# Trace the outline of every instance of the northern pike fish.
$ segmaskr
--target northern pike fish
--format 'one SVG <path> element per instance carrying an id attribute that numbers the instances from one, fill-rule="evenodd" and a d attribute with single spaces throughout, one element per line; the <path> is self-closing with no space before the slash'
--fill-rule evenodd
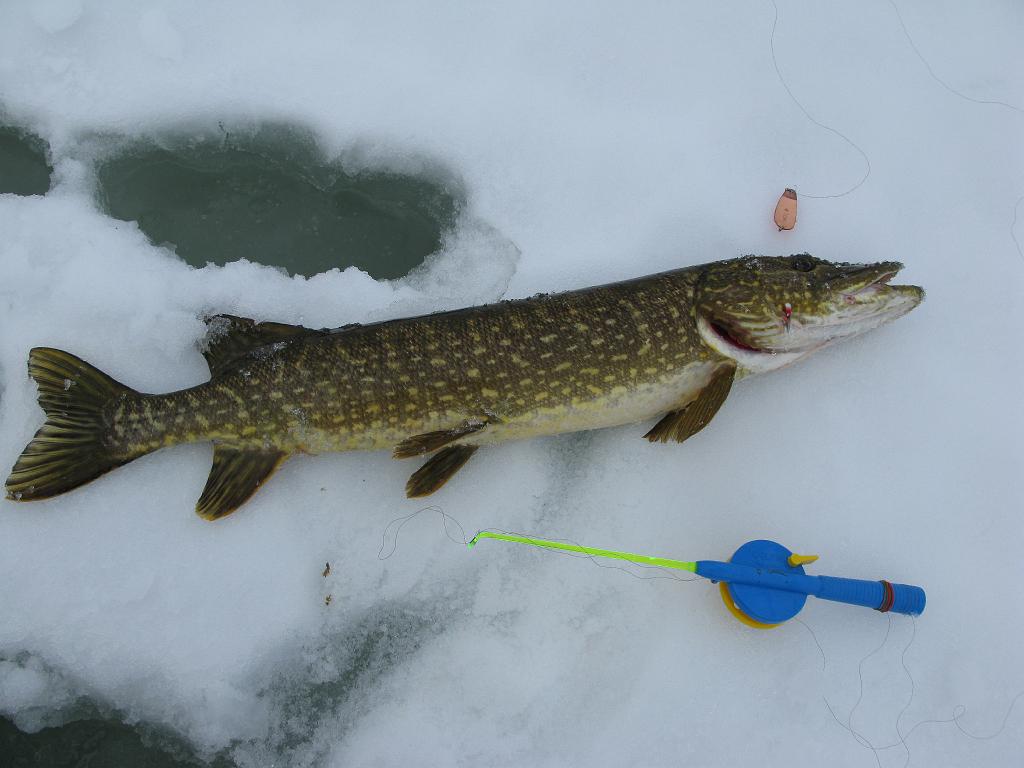
<path id="1" fill-rule="evenodd" d="M 166 394 L 144 394 L 128 388 L 72 354 L 52 348 L 31 349 L 28 365 L 47 419 L 17 461 L 6 483 L 7 497 L 24 502 L 64 493 L 140 456 L 174 444 L 213 441 L 213 467 L 195 509 L 210 520 L 226 516 L 245 502 L 285 459 L 294 454 L 391 448 L 395 458 L 430 456 L 406 483 L 408 497 L 425 496 L 441 488 L 484 444 L 659 419 L 644 436 L 652 442 L 685 441 L 712 420 L 738 378 L 783 367 L 839 339 L 855 336 L 907 313 L 923 300 L 922 288 L 888 284 L 903 266 L 894 262 L 861 265 L 832 263 L 807 255 L 783 257 L 742 257 L 590 288 L 365 325 L 319 330 L 224 315 L 213 316 L 201 347 L 212 373 L 208 383 Z"/>

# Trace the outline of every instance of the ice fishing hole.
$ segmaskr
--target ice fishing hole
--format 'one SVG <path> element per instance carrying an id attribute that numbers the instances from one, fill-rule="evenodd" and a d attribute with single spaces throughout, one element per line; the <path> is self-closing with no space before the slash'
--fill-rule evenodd
<path id="1" fill-rule="evenodd" d="M 402 277 L 440 247 L 465 202 L 460 186 L 434 164 L 422 163 L 430 172 L 404 173 L 383 169 L 353 171 L 341 160 L 328 160 L 310 131 L 294 126 L 271 125 L 240 134 L 223 129 L 197 137 L 180 135 L 154 140 L 138 139 L 100 160 L 96 169 L 101 207 L 112 217 L 135 222 L 154 244 L 170 246 L 186 262 L 197 267 L 245 259 L 286 269 L 290 273 L 308 276 L 334 268 L 359 267 L 380 280 Z"/>
<path id="2" fill-rule="evenodd" d="M 141 725 L 131 725 L 112 718 L 100 718 L 94 713 L 88 717 L 30 733 L 21 730 L 6 718 L 0 717 L 0 754 L 8 761 L 3 765 L 18 766 L 146 766 L 150 768 L 234 768 L 236 764 L 225 754 L 219 754 L 210 761 L 200 758 L 181 738 Z"/>
<path id="3" fill-rule="evenodd" d="M 45 195 L 50 189 L 52 169 L 47 160 L 48 145 L 42 138 L 23 129 L 12 126 L 0 125 L 0 194 L 7 193 L 21 195 Z"/>

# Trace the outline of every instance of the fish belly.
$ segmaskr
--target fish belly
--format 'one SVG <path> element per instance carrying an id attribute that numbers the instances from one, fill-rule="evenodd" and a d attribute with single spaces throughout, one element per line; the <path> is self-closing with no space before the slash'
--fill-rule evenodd
<path id="1" fill-rule="evenodd" d="M 459 439 L 459 443 L 470 445 L 486 445 L 541 436 L 619 426 L 653 419 L 678 408 L 700 392 L 715 367 L 711 362 L 695 362 L 656 380 L 636 382 L 628 386 L 609 384 L 605 391 L 587 398 L 573 398 L 555 402 L 549 401 L 535 407 L 510 413 L 503 411 L 500 403 L 455 409 L 432 418 L 419 419 L 415 425 L 400 429 L 392 428 L 368 429 L 360 431 L 322 429 L 297 422 L 292 425 L 293 432 L 288 441 L 309 454 L 337 451 L 389 449 L 413 435 L 454 428 L 468 420 L 486 421 L 486 427 Z"/>
<path id="2" fill-rule="evenodd" d="M 465 438 L 462 443 L 483 445 L 547 435 L 620 426 L 654 419 L 680 407 L 699 393 L 715 368 L 714 364 L 701 362 L 688 365 L 674 374 L 656 381 L 642 382 L 630 387 L 610 387 L 607 393 L 589 399 L 561 403 L 553 406 L 540 407 L 502 423 L 488 424 L 487 428 Z"/>

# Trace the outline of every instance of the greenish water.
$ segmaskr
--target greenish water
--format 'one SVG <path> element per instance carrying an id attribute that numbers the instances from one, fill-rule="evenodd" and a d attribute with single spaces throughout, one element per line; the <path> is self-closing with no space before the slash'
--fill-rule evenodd
<path id="1" fill-rule="evenodd" d="M 32 735 L 21 731 L 9 720 L 0 717 L 0 764 L 5 768 L 150 768 L 232 768 L 233 763 L 224 758 L 217 758 L 211 763 L 199 760 L 184 744 L 161 737 L 144 736 L 142 731 L 118 721 L 101 719 L 78 720 L 59 727 L 45 728 Z"/>
<path id="2" fill-rule="evenodd" d="M 18 128 L 0 125 L 0 193 L 11 193 L 21 195 L 44 195 L 49 189 L 52 169 L 48 164 L 46 157 L 47 145 L 41 138 Z"/>
<path id="3" fill-rule="evenodd" d="M 355 266 L 382 280 L 403 276 L 441 247 L 443 235 L 451 229 L 463 201 L 461 194 L 432 177 L 377 171 L 351 172 L 340 162 L 326 159 L 309 132 L 297 127 L 271 126 L 243 135 L 227 133 L 199 138 L 171 138 L 159 142 L 137 141 L 102 161 L 97 170 L 100 201 L 105 211 L 118 219 L 136 221 L 153 243 L 170 245 L 188 263 L 198 267 L 243 259 L 283 267 L 291 273 L 309 276 L 329 269 Z"/>

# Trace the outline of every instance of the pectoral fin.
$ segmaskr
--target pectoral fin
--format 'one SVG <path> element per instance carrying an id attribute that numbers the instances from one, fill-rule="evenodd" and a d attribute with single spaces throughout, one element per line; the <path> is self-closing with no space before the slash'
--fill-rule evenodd
<path id="1" fill-rule="evenodd" d="M 415 498 L 430 495 L 441 488 L 471 457 L 477 450 L 479 446 L 453 445 L 441 449 L 410 477 L 406 485 L 407 498 Z"/>
<path id="2" fill-rule="evenodd" d="M 248 500 L 287 457 L 286 453 L 280 451 L 240 448 L 219 444 L 214 447 L 213 465 L 205 487 L 196 506 L 196 513 L 208 520 L 215 520 L 228 515 Z"/>
<path id="3" fill-rule="evenodd" d="M 660 441 L 664 443 L 670 440 L 682 442 L 698 432 L 709 423 L 726 399 L 730 391 L 736 369 L 735 363 L 722 363 L 712 375 L 709 381 L 694 399 L 681 408 L 670 412 L 659 421 L 645 436 L 651 442 Z"/>
<path id="4" fill-rule="evenodd" d="M 393 458 L 399 459 L 420 456 L 434 451 L 467 435 L 481 430 L 487 426 L 487 422 L 479 419 L 471 419 L 451 429 L 434 431 L 411 436 L 399 443 L 393 450 Z"/>

